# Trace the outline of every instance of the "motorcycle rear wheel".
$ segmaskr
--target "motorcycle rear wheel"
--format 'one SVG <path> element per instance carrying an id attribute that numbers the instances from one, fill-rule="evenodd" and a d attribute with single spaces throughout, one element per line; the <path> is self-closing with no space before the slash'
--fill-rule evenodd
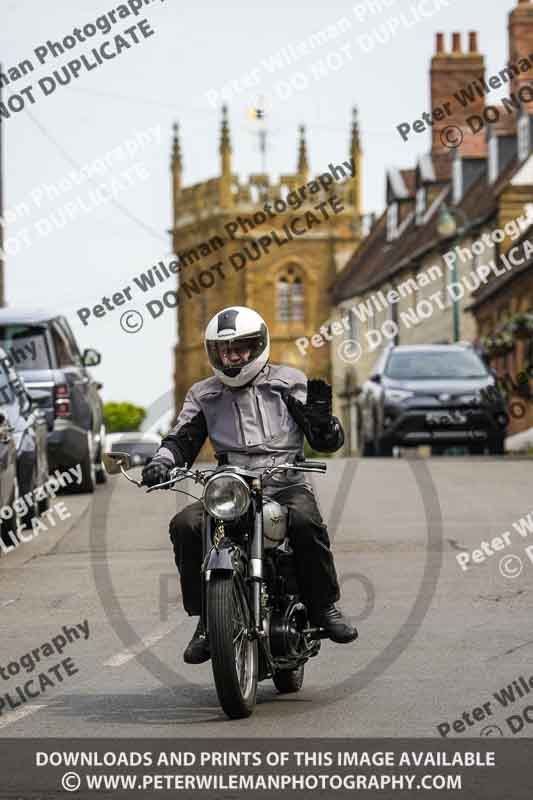
<path id="1" fill-rule="evenodd" d="M 248 638 L 251 622 L 249 611 L 240 583 L 234 573 L 213 573 L 208 583 L 207 606 L 208 633 L 214 679 L 219 702 L 227 716 L 233 720 L 250 716 L 255 706 L 258 677 L 258 653 L 257 640 Z"/>
<path id="2" fill-rule="evenodd" d="M 304 679 L 304 663 L 297 668 L 288 670 L 282 670 L 275 672 L 272 679 L 277 690 L 282 694 L 294 693 L 300 690 L 302 687 Z"/>

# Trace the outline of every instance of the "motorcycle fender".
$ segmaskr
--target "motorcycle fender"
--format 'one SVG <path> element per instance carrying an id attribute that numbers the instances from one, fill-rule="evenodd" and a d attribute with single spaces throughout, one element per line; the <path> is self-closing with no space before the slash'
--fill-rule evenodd
<path id="1" fill-rule="evenodd" d="M 207 570 L 211 571 L 215 570 L 222 571 L 227 571 L 234 572 L 235 570 L 232 555 L 233 551 L 228 548 L 217 550 L 213 548 L 210 554 L 207 566 Z"/>

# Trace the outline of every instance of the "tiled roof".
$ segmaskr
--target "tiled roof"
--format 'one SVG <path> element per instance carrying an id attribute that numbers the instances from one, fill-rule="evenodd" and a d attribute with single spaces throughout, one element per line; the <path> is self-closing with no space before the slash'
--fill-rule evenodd
<path id="1" fill-rule="evenodd" d="M 416 169 L 401 169 L 400 172 L 406 186 L 409 197 L 413 197 L 416 193 Z"/>
<path id="2" fill-rule="evenodd" d="M 443 202 L 450 204 L 451 186 L 449 180 L 426 214 L 426 223 L 418 226 L 413 218 L 400 237 L 392 242 L 386 242 L 386 210 L 362 244 L 356 251 L 336 280 L 332 292 L 334 301 L 339 302 L 377 288 L 410 264 L 415 264 L 417 259 L 439 244 L 439 236 L 437 231 L 438 211 Z M 517 159 L 514 158 L 495 183 L 488 185 L 486 169 L 468 190 L 458 208 L 470 223 L 480 223 L 489 218 L 496 211 L 499 192 L 508 182 L 517 169 Z M 449 158 L 434 158 L 435 173 L 450 175 Z"/>

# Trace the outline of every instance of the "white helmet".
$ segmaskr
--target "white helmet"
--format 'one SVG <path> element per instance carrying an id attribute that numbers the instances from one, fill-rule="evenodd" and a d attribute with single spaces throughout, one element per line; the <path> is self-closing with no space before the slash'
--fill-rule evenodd
<path id="1" fill-rule="evenodd" d="M 251 382 L 267 364 L 270 352 L 270 341 L 268 329 L 262 317 L 256 312 L 246 307 L 235 306 L 226 308 L 219 312 L 210 320 L 205 332 L 205 347 L 214 374 L 228 387 L 241 387 Z"/>

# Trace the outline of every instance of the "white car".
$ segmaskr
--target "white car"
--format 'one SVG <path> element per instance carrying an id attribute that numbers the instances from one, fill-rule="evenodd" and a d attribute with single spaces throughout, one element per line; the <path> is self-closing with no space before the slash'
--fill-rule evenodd
<path id="1" fill-rule="evenodd" d="M 144 466 L 155 454 L 161 443 L 161 437 L 157 434 L 137 432 L 123 432 L 117 433 L 107 434 L 106 440 L 107 450 L 110 452 L 123 452 L 128 454 L 131 459 L 132 465 L 138 466 L 140 465 Z"/>

